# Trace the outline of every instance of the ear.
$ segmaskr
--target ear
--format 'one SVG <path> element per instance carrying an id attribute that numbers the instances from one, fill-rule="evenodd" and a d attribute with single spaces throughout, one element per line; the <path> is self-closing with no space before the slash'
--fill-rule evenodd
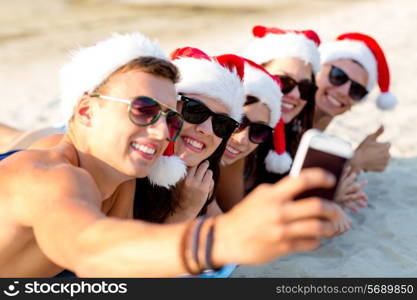
<path id="1" fill-rule="evenodd" d="M 80 123 L 86 126 L 91 126 L 93 113 L 96 102 L 86 93 L 79 99 L 79 100 L 74 112 L 75 116 L 75 119 Z"/>

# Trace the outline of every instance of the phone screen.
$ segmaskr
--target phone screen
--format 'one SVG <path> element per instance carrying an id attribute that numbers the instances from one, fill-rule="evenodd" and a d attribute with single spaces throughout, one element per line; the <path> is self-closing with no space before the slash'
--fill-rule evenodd
<path id="1" fill-rule="evenodd" d="M 343 169 L 347 160 L 347 158 L 339 156 L 326 152 L 325 152 L 309 147 L 306 154 L 302 167 L 302 169 L 307 168 L 315 167 L 319 167 L 328 171 L 334 175 L 336 179 L 336 183 L 333 187 L 329 189 L 323 188 L 312 189 L 304 192 L 298 195 L 294 200 L 311 197 L 319 197 L 324 198 L 330 200 L 334 200 L 334 199 Z"/>

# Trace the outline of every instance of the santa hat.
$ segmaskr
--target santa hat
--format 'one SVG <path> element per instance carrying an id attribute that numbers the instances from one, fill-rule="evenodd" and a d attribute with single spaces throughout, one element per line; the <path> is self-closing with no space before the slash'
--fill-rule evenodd
<path id="1" fill-rule="evenodd" d="M 186 47 L 175 50 L 171 55 L 172 62 L 179 68 L 181 78 L 177 85 L 177 91 L 181 93 L 198 94 L 218 100 L 230 110 L 229 116 L 239 123 L 243 114 L 243 105 L 245 101 L 245 96 L 242 83 L 244 66 L 244 62 L 242 58 L 236 55 L 228 54 L 214 57 L 210 57 L 202 51 L 198 49 L 190 47 Z"/>
<path id="2" fill-rule="evenodd" d="M 397 100 L 395 96 L 389 92 L 390 78 L 389 68 L 383 51 L 376 41 L 374 39 L 367 35 L 359 33 L 346 33 L 337 37 L 336 41 L 325 43 L 319 48 L 322 64 L 339 59 L 351 59 L 356 61 L 361 64 L 368 74 L 367 90 L 371 92 L 377 81 L 381 92 L 377 99 L 377 104 L 378 108 L 385 110 L 393 108 L 397 104 Z"/>
<path id="3" fill-rule="evenodd" d="M 115 34 L 110 38 L 100 42 L 93 46 L 80 49 L 72 54 L 72 58 L 70 62 L 64 66 L 61 72 L 61 113 L 66 123 L 71 117 L 78 100 L 85 93 L 91 93 L 111 75 L 116 70 L 134 59 L 145 56 L 149 56 L 168 60 L 168 59 L 158 44 L 139 33 L 132 33 L 130 34 Z"/>
<path id="4" fill-rule="evenodd" d="M 274 150 L 270 150 L 265 160 L 266 169 L 270 172 L 283 174 L 289 170 L 292 162 L 290 155 L 285 151 L 285 133 L 284 126 L 278 126 L 281 118 L 281 101 L 283 95 L 281 91 L 281 83 L 279 79 L 271 74 L 261 66 L 245 58 L 245 69 L 244 86 L 246 95 L 254 96 L 267 106 L 270 112 L 269 125 L 270 127 L 274 128 Z"/>
<path id="5" fill-rule="evenodd" d="M 217 99 L 224 104 L 230 109 L 230 116 L 239 122 L 243 113 L 243 106 L 245 99 L 242 82 L 244 65 L 243 64 L 243 59 L 234 55 L 224 55 L 212 58 L 199 49 L 188 47 L 175 50 L 170 56 L 179 69 L 181 78 L 177 85 L 178 92 L 187 93 L 198 94 Z M 171 141 L 166 151 L 159 161 L 152 166 L 149 178 L 153 184 L 169 188 L 186 176 L 186 167 L 184 162 L 178 157 L 174 155 L 174 142 Z"/>
<path id="6" fill-rule="evenodd" d="M 249 45 L 245 51 L 243 56 L 248 58 L 259 64 L 263 64 L 275 59 L 289 57 L 293 57 L 298 58 L 312 65 L 313 72 L 316 73 L 321 69 L 320 59 L 320 55 L 318 51 L 318 47 L 320 44 L 320 39 L 316 32 L 309 30 L 297 31 L 299 30 L 283 30 L 278 28 L 259 26 L 255 26 L 252 31 L 255 38 Z"/>

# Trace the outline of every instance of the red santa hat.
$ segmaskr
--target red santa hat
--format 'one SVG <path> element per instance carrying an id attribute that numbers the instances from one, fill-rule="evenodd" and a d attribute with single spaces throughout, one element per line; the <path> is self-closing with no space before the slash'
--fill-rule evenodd
<path id="1" fill-rule="evenodd" d="M 266 169 L 270 172 L 283 174 L 289 170 L 292 162 L 290 155 L 286 152 L 285 145 L 285 130 L 284 126 L 280 126 L 281 112 L 281 101 L 283 95 L 281 91 L 281 83 L 279 79 L 271 74 L 261 66 L 248 59 L 245 59 L 245 67 L 244 86 L 246 95 L 254 96 L 267 106 L 270 112 L 269 126 L 274 129 L 274 149 L 269 152 L 265 160 Z"/>
<path id="2" fill-rule="evenodd" d="M 171 55 L 172 60 L 177 66 L 180 72 L 181 79 L 177 84 L 177 91 L 181 93 L 199 94 L 215 99 L 219 101 L 229 108 L 231 117 L 239 122 L 243 113 L 243 106 L 245 99 L 242 81 L 244 69 L 244 64 L 243 59 L 235 55 L 223 55 L 215 57 L 210 57 L 202 51 L 196 48 L 186 47 L 175 50 Z M 174 142 L 170 142 L 168 147 L 161 159 L 152 166 L 149 178 L 153 184 L 169 188 L 186 176 L 186 167 L 184 162 L 178 157 L 174 155 Z"/>
<path id="3" fill-rule="evenodd" d="M 115 34 L 110 38 L 98 43 L 93 46 L 79 49 L 73 53 L 71 61 L 62 68 L 60 81 L 61 85 L 60 99 L 61 113 L 66 123 L 73 114 L 74 109 L 80 97 L 85 93 L 91 93 L 111 75 L 114 71 L 138 57 L 149 56 L 169 60 L 156 41 L 153 41 L 139 33 L 132 33 L 130 34 Z"/>
<path id="4" fill-rule="evenodd" d="M 388 64 L 383 51 L 379 45 L 374 39 L 367 35 L 359 33 L 346 33 L 337 37 L 335 41 L 324 43 L 320 46 L 319 50 L 321 54 L 321 58 L 322 64 L 339 59 L 351 59 L 356 61 L 361 64 L 368 74 L 368 79 L 367 88 L 370 92 L 376 84 L 377 81 L 381 92 L 377 99 L 377 106 L 381 109 L 385 110 L 394 108 L 397 103 L 397 100 L 395 96 L 389 92 L 390 82 L 390 76 Z"/>
<path id="5" fill-rule="evenodd" d="M 263 64 L 278 58 L 293 57 L 298 58 L 312 65 L 313 72 L 316 73 L 321 69 L 320 59 L 320 55 L 318 51 L 318 47 L 320 44 L 320 39 L 316 32 L 312 30 L 283 30 L 278 28 L 261 26 L 255 26 L 252 31 L 255 38 L 249 45 L 245 51 L 243 56 L 248 58 L 259 64 Z"/>

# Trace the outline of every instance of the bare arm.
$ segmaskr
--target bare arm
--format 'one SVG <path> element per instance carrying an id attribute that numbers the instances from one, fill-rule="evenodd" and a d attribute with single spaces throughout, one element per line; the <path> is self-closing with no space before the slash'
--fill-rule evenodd
<path id="1" fill-rule="evenodd" d="M 234 206 L 242 200 L 244 195 L 244 171 L 245 159 L 241 159 L 232 164 L 221 167 L 220 177 L 216 194 L 216 199 L 220 208 L 224 211 L 228 211 Z"/>
<path id="2" fill-rule="evenodd" d="M 17 195 L 14 205 L 16 217 L 20 224 L 32 227 L 39 246 L 47 257 L 56 264 L 73 271 L 78 275 L 91 277 L 100 276 L 172 276 L 185 273 L 179 258 L 179 247 L 185 224 L 166 226 L 163 231 L 161 226 L 138 221 L 116 219 L 107 217 L 100 212 L 100 196 L 91 177 L 85 171 L 72 167 L 65 166 L 46 171 L 34 169 L 28 170 L 31 175 L 24 176 L 19 179 L 19 186 L 33 187 L 35 177 L 37 183 L 42 182 L 42 188 L 37 188 L 26 191 L 10 191 Z"/>
<path id="3" fill-rule="evenodd" d="M 186 273 L 180 258 L 180 246 L 187 223 L 164 225 L 151 224 L 133 220 L 123 220 L 104 216 L 100 210 L 101 199 L 92 179 L 84 170 L 66 165 L 48 169 L 45 165 L 26 167 L 24 173 L 18 164 L 5 166 L 0 164 L 0 182 L 3 194 L 12 196 L 12 208 L 11 213 L 21 225 L 32 227 L 39 246 L 47 257 L 56 264 L 76 272 L 80 276 L 103 277 L 173 276 Z M 295 251 L 308 251 L 318 246 L 320 237 L 334 235 L 334 224 L 339 218 L 333 206 L 321 200 L 312 198 L 293 202 L 293 197 L 303 191 L 316 187 L 331 187 L 335 181 L 318 170 L 305 171 L 296 179 L 288 178 L 274 185 L 261 185 L 228 213 L 217 217 L 212 255 L 212 262 L 216 267 L 231 262 L 252 264 L 265 262 Z M 22 161 L 22 156 L 15 156 Z"/>

